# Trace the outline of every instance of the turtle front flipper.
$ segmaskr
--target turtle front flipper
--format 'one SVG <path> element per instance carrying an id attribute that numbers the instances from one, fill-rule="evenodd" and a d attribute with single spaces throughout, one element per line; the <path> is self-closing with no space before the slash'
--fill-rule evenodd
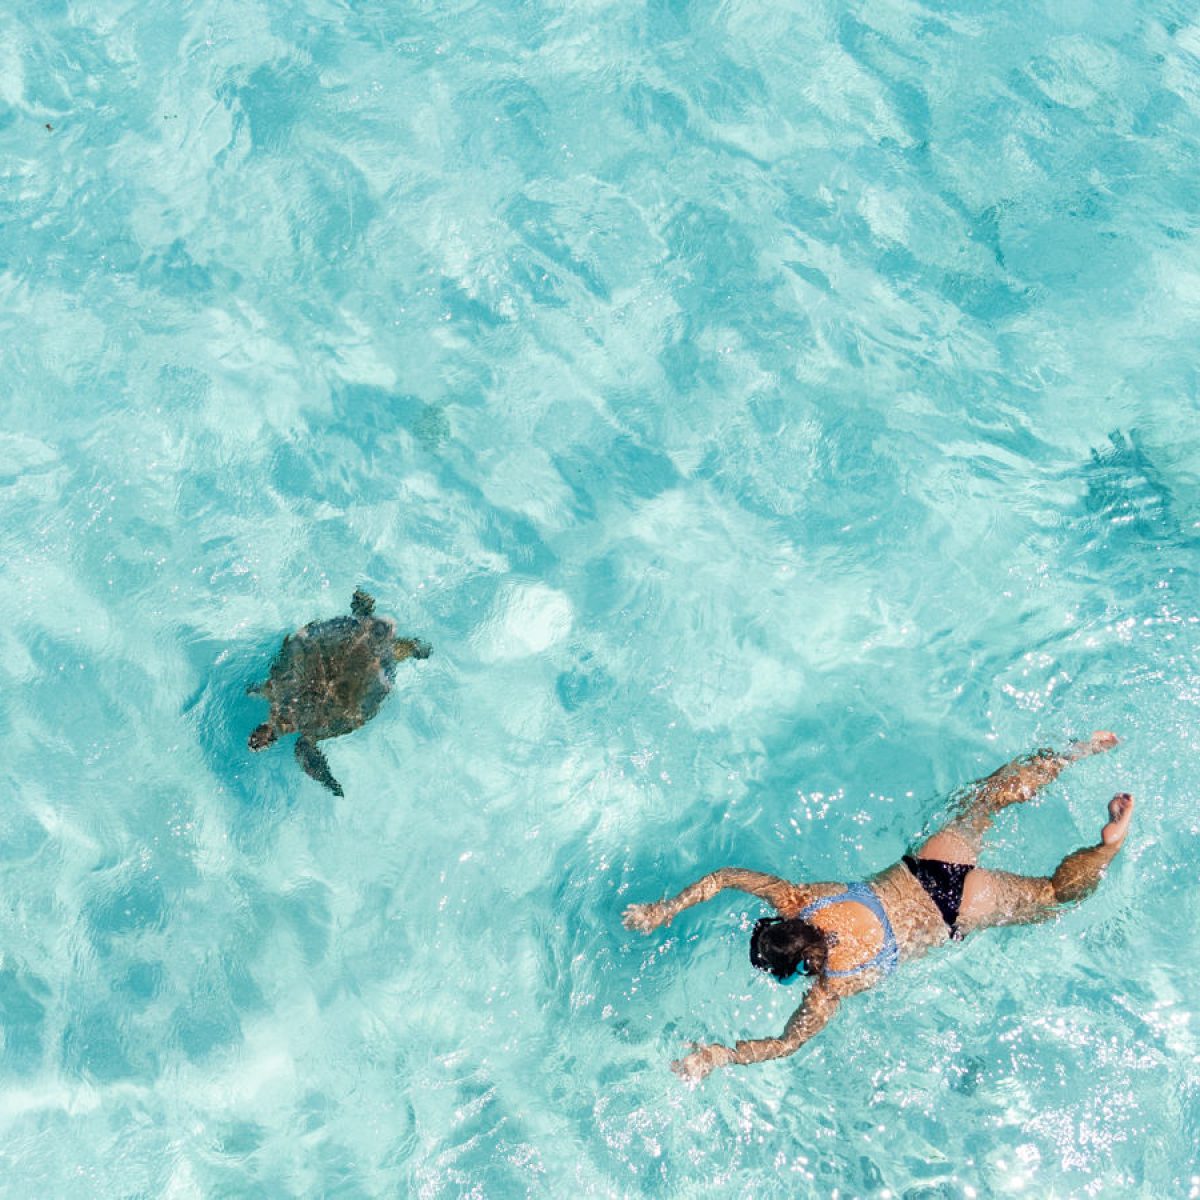
<path id="1" fill-rule="evenodd" d="M 353 615 L 359 617 L 366 617 L 372 615 L 375 605 L 374 597 L 358 588 L 353 595 L 351 609 Z"/>
<path id="2" fill-rule="evenodd" d="M 423 660 L 429 658 L 432 652 L 430 645 L 417 639 L 403 638 L 396 638 L 394 644 L 394 657 L 397 662 L 403 661 L 410 657 Z"/>
<path id="3" fill-rule="evenodd" d="M 340 797 L 344 795 L 343 789 L 332 775 L 327 761 L 324 755 L 314 742 L 301 735 L 295 745 L 295 757 L 305 773 Z"/>

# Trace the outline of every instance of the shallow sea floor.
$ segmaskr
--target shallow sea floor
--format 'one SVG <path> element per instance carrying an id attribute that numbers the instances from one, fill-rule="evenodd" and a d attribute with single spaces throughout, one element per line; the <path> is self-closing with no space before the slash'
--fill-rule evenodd
<path id="1" fill-rule="evenodd" d="M 780 3 L 758 0 L 524 4 L 113 0 L 9 5 L 0 20 L 0 1187 L 13 1197 L 199 1197 L 1158 1197 L 1199 1195 L 1199 609 L 1200 25 L 1179 3 Z M 776 1034 L 799 997 L 749 968 L 745 936 L 759 904 L 726 895 L 648 939 L 621 930 L 620 911 L 729 862 L 805 878 L 854 878 L 886 866 L 943 810 L 950 789 L 1020 751 L 1111 727 L 1124 742 L 999 823 L 986 863 L 1040 873 L 1096 834 L 1115 789 L 1141 802 L 1127 849 L 1094 899 L 1053 924 L 968 939 L 856 1000 L 797 1057 L 683 1086 L 666 1067 L 687 1042 Z M 251 757 L 245 739 L 265 709 L 245 694 L 289 629 L 345 611 L 358 584 L 435 654 L 398 670 L 396 690 L 373 723 L 326 746 L 343 800 L 301 775 L 286 743 Z"/>

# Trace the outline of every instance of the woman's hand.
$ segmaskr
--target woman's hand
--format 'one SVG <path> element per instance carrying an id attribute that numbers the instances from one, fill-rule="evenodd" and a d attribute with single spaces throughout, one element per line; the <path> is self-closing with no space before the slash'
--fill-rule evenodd
<path id="1" fill-rule="evenodd" d="M 644 933 L 648 933 L 661 926 L 669 926 L 674 915 L 667 901 L 660 901 L 644 904 L 629 904 L 623 915 L 623 924 L 627 929 Z"/>
<path id="2" fill-rule="evenodd" d="M 1073 740 L 1063 755 L 1068 761 L 1073 762 L 1086 757 L 1113 749 L 1119 743 L 1116 735 L 1108 731 L 1094 731 L 1088 739 Z"/>
<path id="3" fill-rule="evenodd" d="M 729 1065 L 735 1058 L 734 1049 L 718 1044 L 702 1044 L 690 1043 L 693 1047 L 692 1052 L 671 1064 L 672 1070 L 683 1079 L 693 1083 L 703 1079 L 715 1068 Z"/>

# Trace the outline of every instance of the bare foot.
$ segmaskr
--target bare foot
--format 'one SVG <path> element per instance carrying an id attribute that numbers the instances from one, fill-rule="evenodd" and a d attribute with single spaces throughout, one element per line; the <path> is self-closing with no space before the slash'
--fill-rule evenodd
<path id="1" fill-rule="evenodd" d="M 1113 749 L 1118 743 L 1118 738 L 1114 733 L 1107 731 L 1094 731 L 1089 738 L 1071 742 L 1065 755 L 1068 760 L 1073 761 Z"/>
<path id="2" fill-rule="evenodd" d="M 1117 793 L 1110 802 L 1109 807 L 1110 822 L 1104 826 L 1101 836 L 1103 844 L 1118 848 L 1126 835 L 1135 805 L 1134 798 L 1129 793 Z"/>

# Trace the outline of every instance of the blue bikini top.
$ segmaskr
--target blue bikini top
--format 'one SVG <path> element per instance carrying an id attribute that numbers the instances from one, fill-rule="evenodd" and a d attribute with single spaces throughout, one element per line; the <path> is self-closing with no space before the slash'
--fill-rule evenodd
<path id="1" fill-rule="evenodd" d="M 870 969 L 879 968 L 889 975 L 896 969 L 899 959 L 899 948 L 890 921 L 879 898 L 868 885 L 862 882 L 847 884 L 843 892 L 821 898 L 806 906 L 796 917 L 800 920 L 805 920 L 812 914 L 831 905 L 849 900 L 859 902 L 869 908 L 880 921 L 883 932 L 883 944 L 878 952 L 867 962 L 846 970 L 827 970 L 823 973 L 830 977 L 852 976 Z"/>

